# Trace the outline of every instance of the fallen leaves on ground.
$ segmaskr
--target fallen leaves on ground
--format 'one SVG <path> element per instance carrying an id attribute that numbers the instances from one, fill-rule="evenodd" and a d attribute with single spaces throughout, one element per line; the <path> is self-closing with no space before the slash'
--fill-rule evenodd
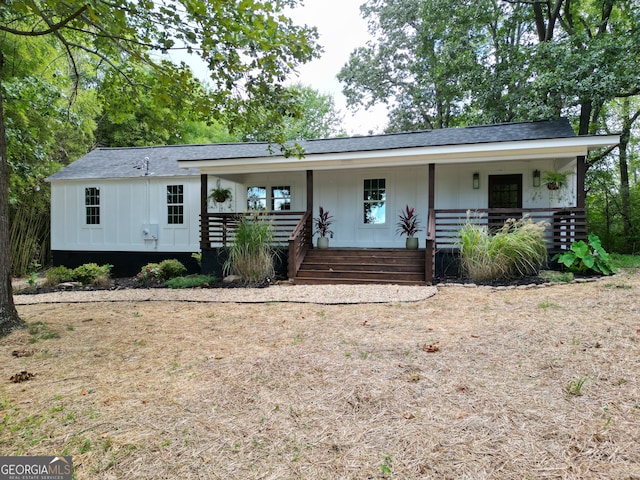
<path id="1" fill-rule="evenodd" d="M 435 343 L 427 344 L 422 345 L 422 350 L 428 353 L 434 353 L 439 351 L 440 347 L 438 342 Z"/>
<path id="2" fill-rule="evenodd" d="M 19 383 L 27 381 L 35 377 L 36 374 L 31 373 L 27 371 L 22 371 L 22 372 L 15 374 L 10 377 L 10 381 L 14 383 Z"/>

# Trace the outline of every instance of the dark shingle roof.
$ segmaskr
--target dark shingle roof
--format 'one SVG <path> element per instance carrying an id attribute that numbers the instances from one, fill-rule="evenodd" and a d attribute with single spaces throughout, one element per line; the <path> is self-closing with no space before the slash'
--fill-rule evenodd
<path id="1" fill-rule="evenodd" d="M 144 162 L 145 157 L 149 157 L 149 171 L 154 176 L 199 175 L 198 169 L 186 169 L 178 167 L 178 161 L 254 158 L 277 156 L 281 153 L 275 144 L 270 152 L 268 143 L 244 143 L 122 148 L 99 148 L 82 157 L 70 165 L 49 177 L 50 180 L 73 179 L 127 178 L 144 176 L 144 169 L 135 168 Z M 310 140 L 298 142 L 306 151 L 306 155 L 355 152 L 487 143 L 538 140 L 575 137 L 575 133 L 566 118 L 549 121 L 513 123 L 420 131 L 380 135 Z"/>

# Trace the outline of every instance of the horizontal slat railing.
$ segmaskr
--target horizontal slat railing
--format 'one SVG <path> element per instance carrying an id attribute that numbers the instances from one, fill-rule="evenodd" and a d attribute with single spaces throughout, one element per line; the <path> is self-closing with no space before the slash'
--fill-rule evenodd
<path id="1" fill-rule="evenodd" d="M 312 231 L 311 212 L 306 212 L 299 221 L 288 239 L 288 278 L 295 278 L 301 266 L 308 251 L 312 245 Z"/>
<path id="2" fill-rule="evenodd" d="M 537 209 L 533 208 L 511 209 L 478 209 L 474 210 L 452 209 L 435 209 L 435 230 L 436 242 L 438 250 L 456 248 L 459 228 L 469 220 L 475 224 L 488 226 L 492 228 L 499 228 L 510 218 L 519 219 L 526 216 L 535 222 L 545 222 L 545 242 L 547 249 L 552 251 L 568 249 L 573 241 L 586 239 L 587 235 L 585 208 L 557 208 Z"/>
<path id="3" fill-rule="evenodd" d="M 243 217 L 250 217 L 256 214 L 251 212 L 239 213 L 217 213 L 209 212 L 201 219 L 202 237 L 202 246 L 205 248 L 212 248 L 229 247 L 233 243 L 235 236 L 235 230 Z M 284 211 L 282 212 L 274 212 L 260 213 L 260 218 L 270 222 L 273 226 L 274 241 L 274 245 L 287 245 L 291 234 L 306 212 Z"/>

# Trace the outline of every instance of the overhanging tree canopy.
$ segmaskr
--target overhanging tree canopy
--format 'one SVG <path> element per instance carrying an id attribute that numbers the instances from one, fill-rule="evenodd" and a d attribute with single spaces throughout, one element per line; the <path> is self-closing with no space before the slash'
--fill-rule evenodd
<path id="1" fill-rule="evenodd" d="M 613 98 L 637 95 L 640 91 L 637 73 L 640 69 L 640 18 L 637 13 L 640 7 L 636 0 L 467 0 L 456 2 L 445 0 L 369 0 L 361 7 L 375 40 L 355 50 L 339 75 L 350 105 L 368 106 L 382 102 L 390 104 L 389 131 L 416 128 L 437 128 L 462 124 L 536 120 L 566 115 L 577 119 L 579 134 L 595 133 L 600 123 L 603 106 Z"/>
<path id="2" fill-rule="evenodd" d="M 16 38 L 50 37 L 56 41 L 66 53 L 72 73 L 80 79 L 78 55 L 87 55 L 99 60 L 101 72 L 114 71 L 123 76 L 132 88 L 145 88 L 127 75 L 132 64 L 143 64 L 155 66 L 160 82 L 167 86 L 167 91 L 188 88 L 191 77 L 183 69 L 161 62 L 161 53 L 176 48 L 183 48 L 200 56 L 209 66 L 213 86 L 207 103 L 202 105 L 213 118 L 225 118 L 226 122 L 249 130 L 256 120 L 251 111 L 267 108 L 270 123 L 281 123 L 284 116 L 297 114 L 296 105 L 284 86 L 284 81 L 295 69 L 298 64 L 308 61 L 317 53 L 315 29 L 293 25 L 292 21 L 281 13 L 285 7 L 294 7 L 298 0 L 225 0 L 212 2 L 204 0 L 135 0 L 82 0 L 7 0 L 0 11 L 0 336 L 22 325 L 13 303 L 10 279 L 7 145 L 5 131 L 2 98 L 3 67 L 6 50 Z M 283 138 L 270 138 L 274 143 L 283 143 Z"/>

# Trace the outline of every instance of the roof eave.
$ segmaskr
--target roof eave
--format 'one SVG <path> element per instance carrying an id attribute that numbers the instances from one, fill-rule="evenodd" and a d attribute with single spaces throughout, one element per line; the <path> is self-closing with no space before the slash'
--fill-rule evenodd
<path id="1" fill-rule="evenodd" d="M 389 160 L 393 158 L 393 166 L 410 166 L 414 165 L 467 163 L 554 158 L 564 158 L 587 155 L 589 150 L 619 144 L 619 135 L 608 135 L 604 136 L 580 136 L 554 139 L 450 145 L 367 151 L 315 154 L 311 154 L 302 158 L 277 156 L 246 158 L 187 160 L 178 161 L 181 168 L 199 168 L 202 173 L 217 174 L 273 172 L 280 171 L 320 170 L 382 167 L 389 166 Z"/>
<path id="2" fill-rule="evenodd" d="M 201 175 L 199 171 L 191 167 L 182 167 L 184 171 L 182 171 L 175 173 L 152 174 L 147 176 L 142 175 L 130 176 L 119 175 L 105 176 L 95 176 L 97 175 L 80 177 L 75 176 L 71 177 L 63 176 L 56 177 L 55 174 L 45 178 L 44 181 L 49 183 L 61 181 L 70 182 L 104 181 L 136 180 L 147 179 L 180 178 L 188 178 Z"/>

